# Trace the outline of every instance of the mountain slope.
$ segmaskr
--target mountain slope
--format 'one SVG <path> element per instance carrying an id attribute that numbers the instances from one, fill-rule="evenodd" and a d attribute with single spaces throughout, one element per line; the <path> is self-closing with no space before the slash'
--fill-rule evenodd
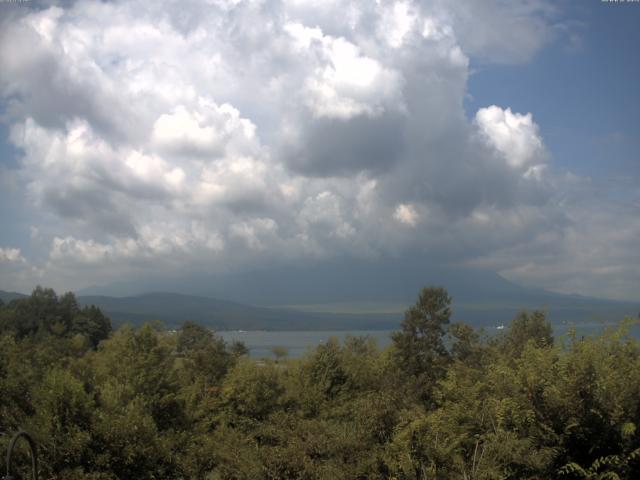
<path id="1" fill-rule="evenodd" d="M 190 295 L 157 292 L 128 297 L 88 296 L 78 296 L 78 302 L 83 305 L 96 305 L 111 318 L 114 324 L 130 323 L 137 324 L 147 321 L 160 320 L 167 327 L 174 328 L 189 320 L 220 330 L 323 330 L 395 328 L 399 321 L 399 315 L 393 314 L 376 315 L 352 314 L 328 314 L 301 312 L 288 309 L 276 309 L 252 306 L 209 298 Z"/>
<path id="2" fill-rule="evenodd" d="M 126 282 L 88 289 L 84 292 L 100 292 L 110 295 L 135 295 L 145 288 L 162 290 L 213 298 L 223 298 L 245 304 L 299 308 L 305 309 L 307 315 L 312 309 L 303 307 L 312 305 L 351 304 L 379 304 L 381 313 L 388 304 L 400 305 L 393 317 L 399 323 L 404 308 L 414 302 L 421 288 L 427 285 L 445 286 L 453 298 L 454 321 L 463 321 L 477 325 L 492 325 L 509 322 L 520 309 L 543 309 L 547 311 L 552 322 L 602 322 L 619 321 L 627 315 L 637 316 L 640 311 L 640 299 L 635 303 L 561 294 L 522 286 L 509 281 L 490 270 L 435 266 L 424 260 L 382 260 L 374 262 L 343 259 L 344 260 L 222 275 L 210 274 L 177 278 L 159 277 L 150 281 Z M 285 324 L 298 325 L 303 322 L 299 316 L 292 318 L 281 313 L 280 318 L 286 318 Z M 312 325 L 319 320 L 305 316 Z M 334 315 L 324 319 L 332 318 L 338 324 L 338 318 Z M 324 312 L 331 312 L 331 308 L 325 308 Z"/>
<path id="3" fill-rule="evenodd" d="M 356 313 L 333 312 L 329 309 L 322 313 L 291 308 L 272 308 L 258 307 L 204 297 L 171 293 L 151 293 L 130 297 L 80 296 L 77 300 L 84 305 L 95 304 L 111 317 L 115 325 L 126 323 L 139 324 L 146 321 L 159 320 L 169 328 L 174 328 L 189 320 L 220 330 L 330 330 L 396 329 L 401 321 L 404 308 L 399 305 L 395 311 Z M 483 303 L 453 303 L 453 321 L 462 321 L 478 326 L 494 326 L 501 323 L 507 323 L 523 308 L 541 308 L 547 311 L 549 318 L 553 323 L 616 322 L 628 315 L 635 315 L 640 306 L 631 303 L 604 301 L 552 294 L 537 299 L 540 303 Z"/>
<path id="4" fill-rule="evenodd" d="M 17 292 L 11 292 L 0 290 L 0 300 L 1 300 L 5 303 L 7 303 L 15 299 L 25 298 L 27 295 L 22 294 Z"/>
<path id="5" fill-rule="evenodd" d="M 529 290 L 515 284 L 488 270 L 453 268 L 446 268 L 421 261 L 411 261 L 398 259 L 371 261 L 345 259 L 309 264 L 225 274 L 196 274 L 183 277 L 168 276 L 118 282 L 100 287 L 91 287 L 77 292 L 83 295 L 102 295 L 121 296 L 141 294 L 150 291 L 167 291 L 229 300 L 256 305 L 271 305 L 342 302 L 414 302 L 421 287 L 432 284 L 445 286 L 457 301 L 469 302 L 487 298 L 503 297 L 522 298 Z"/>

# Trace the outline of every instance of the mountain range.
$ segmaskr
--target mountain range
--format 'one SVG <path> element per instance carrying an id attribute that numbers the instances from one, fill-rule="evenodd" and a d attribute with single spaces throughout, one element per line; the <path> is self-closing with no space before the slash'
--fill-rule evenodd
<path id="1" fill-rule="evenodd" d="M 422 287 L 428 285 L 443 285 L 453 297 L 453 321 L 463 321 L 478 326 L 492 326 L 508 322 L 521 309 L 545 309 L 552 323 L 616 322 L 629 315 L 636 317 L 640 311 L 640 302 L 620 301 L 557 293 L 522 286 L 507 280 L 494 272 L 479 269 L 445 268 L 406 262 L 371 262 L 347 260 L 343 262 L 326 262 L 322 264 L 230 274 L 213 274 L 185 277 L 164 277 L 151 280 L 122 282 L 76 291 L 80 305 L 95 304 L 110 316 L 115 324 L 160 320 L 169 328 L 174 328 L 186 320 L 195 321 L 219 330 L 348 330 L 397 328 L 407 307 L 413 303 Z M 16 293 L 0 292 L 0 298 L 6 301 L 21 295 Z"/>
<path id="2" fill-rule="evenodd" d="M 78 303 L 83 306 L 93 305 L 97 306 L 110 317 L 115 327 L 124 324 L 138 325 L 148 321 L 160 321 L 166 328 L 173 329 L 178 327 L 186 321 L 193 321 L 218 330 L 346 330 L 387 329 L 396 328 L 399 322 L 399 316 L 392 313 L 331 313 L 298 311 L 294 309 L 259 307 L 205 297 L 163 292 L 154 292 L 134 296 L 122 297 L 113 297 L 96 295 L 84 296 L 77 296 Z M 28 297 L 21 293 L 0 291 L 0 299 L 4 302 Z"/>

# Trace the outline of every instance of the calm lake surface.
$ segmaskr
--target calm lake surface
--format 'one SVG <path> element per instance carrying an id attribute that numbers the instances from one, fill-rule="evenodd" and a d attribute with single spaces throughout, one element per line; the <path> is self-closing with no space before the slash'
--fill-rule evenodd
<path id="1" fill-rule="evenodd" d="M 278 346 L 288 348 L 288 358 L 297 358 L 302 356 L 309 350 L 314 348 L 332 337 L 337 337 L 341 342 L 348 336 L 359 336 L 370 337 L 376 340 L 378 346 L 382 349 L 391 343 L 391 330 L 358 330 L 354 331 L 222 331 L 218 332 L 227 342 L 236 341 L 243 341 L 250 351 L 250 356 L 257 358 L 273 358 L 272 348 Z M 610 324 L 583 324 L 575 325 L 577 337 L 599 335 L 608 327 L 615 326 Z M 554 325 L 554 336 L 559 337 L 566 334 L 572 325 Z M 630 330 L 633 337 L 640 340 L 640 325 L 633 325 Z M 506 331 L 507 330 L 498 330 L 494 327 L 484 328 L 488 334 L 493 334 Z"/>

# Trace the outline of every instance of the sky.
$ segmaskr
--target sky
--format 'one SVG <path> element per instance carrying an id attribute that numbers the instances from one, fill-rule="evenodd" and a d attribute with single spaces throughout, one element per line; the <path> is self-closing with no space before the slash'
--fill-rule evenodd
<path id="1" fill-rule="evenodd" d="M 276 268 L 352 258 L 367 262 L 421 260 L 440 266 L 488 269 L 522 285 L 606 298 L 636 300 L 640 291 L 640 28 L 640 2 L 522 0 L 395 1 L 270 0 L 34 1 L 0 2 L 0 290 L 30 291 L 37 283 L 64 290 L 127 280 Z"/>

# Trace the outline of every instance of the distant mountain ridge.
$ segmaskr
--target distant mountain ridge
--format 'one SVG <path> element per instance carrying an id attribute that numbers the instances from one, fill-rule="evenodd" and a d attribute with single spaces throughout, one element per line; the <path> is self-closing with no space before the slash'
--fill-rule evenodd
<path id="1" fill-rule="evenodd" d="M 637 316 L 640 309 L 640 302 L 626 302 L 562 294 L 518 285 L 489 270 L 435 266 L 425 261 L 389 260 L 375 262 L 344 259 L 336 261 L 261 270 L 242 273 L 180 277 L 161 276 L 84 289 L 77 292 L 78 300 L 82 305 L 95 304 L 111 317 L 115 324 L 160 320 L 170 329 L 189 319 L 219 330 L 344 330 L 397 328 L 403 316 L 403 307 L 414 303 L 421 288 L 428 285 L 444 286 L 453 298 L 453 321 L 461 321 L 478 326 L 493 326 L 508 322 L 522 309 L 545 309 L 553 323 L 616 322 L 628 315 Z M 396 305 L 396 310 L 320 309 L 304 308 L 309 305 L 341 304 Z"/>
<path id="2" fill-rule="evenodd" d="M 289 305 L 294 309 L 306 305 L 325 305 L 346 303 L 410 305 L 414 303 L 421 288 L 428 285 L 444 286 L 453 298 L 453 321 L 462 321 L 476 325 L 494 326 L 503 323 L 507 324 L 520 309 L 545 309 L 551 321 L 557 323 L 611 322 L 618 321 L 628 315 L 636 317 L 640 309 L 640 299 L 635 302 L 611 300 L 564 294 L 518 285 L 489 270 L 484 269 L 436 266 L 424 259 L 405 260 L 391 259 L 376 261 L 341 259 L 310 264 L 226 274 L 204 274 L 181 277 L 160 277 L 123 282 L 82 290 L 79 294 L 132 295 L 140 294 L 144 290 L 167 291 L 210 298 L 220 298 L 246 305 L 275 306 L 280 310 Z M 396 325 L 402 318 L 402 310 L 395 313 Z M 297 318 L 301 319 L 313 309 L 305 309 Z M 339 323 L 339 316 L 328 314 Z"/>
<path id="3" fill-rule="evenodd" d="M 11 301 L 16 299 L 25 298 L 27 295 L 21 293 L 15 292 L 11 292 L 0 290 L 0 300 L 1 300 L 5 303 L 7 303 Z"/>
<path id="4" fill-rule="evenodd" d="M 77 293 L 81 295 L 133 296 L 151 291 L 160 292 L 169 292 L 213 298 L 218 298 L 245 304 L 266 306 L 350 302 L 413 303 L 422 287 L 429 285 L 444 286 L 452 296 L 454 304 L 511 304 L 526 308 L 534 308 L 553 303 L 567 306 L 583 302 L 614 305 L 634 303 L 640 305 L 640 298 L 635 302 L 625 302 L 557 293 L 537 288 L 525 287 L 510 281 L 493 271 L 485 269 L 435 266 L 426 261 L 395 260 L 391 259 L 375 262 L 344 259 L 311 264 L 224 274 L 194 274 L 182 277 L 162 276 L 118 282 L 81 289 Z"/>
<path id="5" fill-rule="evenodd" d="M 189 320 L 220 330 L 305 330 L 384 329 L 395 328 L 399 322 L 399 315 L 391 314 L 336 314 L 301 312 L 288 309 L 280 309 L 259 307 L 205 297 L 163 292 L 155 292 L 129 297 L 77 296 L 80 305 L 96 305 L 117 324 L 127 323 L 138 324 L 146 321 L 159 320 L 169 328 L 174 328 Z"/>
<path id="6" fill-rule="evenodd" d="M 151 321 L 160 321 L 168 328 L 177 328 L 186 321 L 193 321 L 217 330 L 342 330 L 387 329 L 396 328 L 399 322 L 399 314 L 338 314 L 302 312 L 289 309 L 281 309 L 258 307 L 205 297 L 165 292 L 153 292 L 129 297 L 114 297 L 98 295 L 80 295 L 76 297 L 81 306 L 95 305 L 110 317 L 115 327 L 124 324 L 138 325 Z M 0 299 L 7 303 L 13 300 L 27 297 L 27 295 L 0 290 Z"/>
<path id="7" fill-rule="evenodd" d="M 301 305 L 289 307 L 285 304 L 276 308 L 250 305 L 245 303 L 218 299 L 208 296 L 169 292 L 154 292 L 120 297 L 101 295 L 77 295 L 80 305 L 97 305 L 111 318 L 115 326 L 125 323 L 138 324 L 148 321 L 159 320 L 168 328 L 176 328 L 188 319 L 219 330 L 368 330 L 397 328 L 403 316 L 400 306 L 396 311 L 381 309 L 385 313 L 351 313 L 305 310 Z M 478 326 L 494 326 L 502 323 L 506 324 L 522 309 L 545 309 L 553 323 L 616 322 L 628 315 L 636 316 L 640 310 L 640 303 L 596 299 L 574 295 L 566 295 L 521 287 L 510 283 L 500 277 L 499 283 L 505 282 L 507 289 L 480 283 L 481 278 L 466 277 L 467 289 L 480 282 L 478 290 L 466 295 L 459 282 L 451 291 L 453 296 L 453 321 L 462 321 Z M 0 291 L 0 298 L 5 302 L 26 296 L 20 293 Z M 396 305 L 410 305 L 415 301 L 415 297 Z"/>

